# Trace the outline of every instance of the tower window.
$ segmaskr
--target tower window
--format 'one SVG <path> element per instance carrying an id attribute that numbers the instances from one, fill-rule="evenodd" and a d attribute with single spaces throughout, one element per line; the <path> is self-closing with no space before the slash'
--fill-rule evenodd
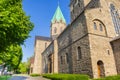
<path id="1" fill-rule="evenodd" d="M 95 22 L 94 23 L 94 29 L 97 30 L 97 26 Z"/>
<path id="2" fill-rule="evenodd" d="M 100 28 L 100 31 L 104 31 L 103 30 L 102 24 L 99 24 Z"/>
<path id="3" fill-rule="evenodd" d="M 56 33 L 57 32 L 57 28 L 55 27 L 54 29 L 54 33 Z"/>
<path id="4" fill-rule="evenodd" d="M 60 29 L 61 33 L 62 31 L 62 26 Z"/>
<path id="5" fill-rule="evenodd" d="M 80 3 L 78 3 L 79 8 L 80 7 Z"/>
<path id="6" fill-rule="evenodd" d="M 77 58 L 78 60 L 82 58 L 81 51 L 81 47 L 78 47 L 77 50 L 78 50 L 77 54 Z"/>

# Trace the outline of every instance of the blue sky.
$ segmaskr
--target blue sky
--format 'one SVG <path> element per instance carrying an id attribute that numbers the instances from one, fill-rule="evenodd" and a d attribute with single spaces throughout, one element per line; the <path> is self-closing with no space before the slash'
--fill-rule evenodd
<path id="1" fill-rule="evenodd" d="M 27 13 L 25 14 L 31 16 L 30 20 L 34 23 L 34 28 L 32 32 L 31 30 L 30 36 L 32 36 L 25 41 L 25 46 L 22 46 L 23 52 L 23 62 L 27 60 L 27 58 L 33 55 L 34 55 L 34 44 L 35 36 L 45 36 L 49 37 L 50 35 L 50 28 L 51 20 L 53 16 L 58 5 L 58 0 L 23 0 L 23 10 Z M 68 25 L 69 21 L 70 23 L 70 19 L 69 4 L 70 0 L 59 0 L 59 4 L 64 16 Z"/>

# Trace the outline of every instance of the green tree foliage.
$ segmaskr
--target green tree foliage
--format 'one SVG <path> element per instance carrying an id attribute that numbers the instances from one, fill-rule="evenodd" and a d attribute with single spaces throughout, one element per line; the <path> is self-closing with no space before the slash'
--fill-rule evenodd
<path id="1" fill-rule="evenodd" d="M 16 44 L 20 45 L 24 43 L 24 40 L 28 38 L 29 36 L 30 31 L 33 29 L 33 25 L 30 21 L 30 20 L 29 16 L 26 16 L 26 15 L 22 8 L 22 0 L 0 0 L 0 52 L 5 51 L 6 49 L 6 47 L 8 47 L 12 44 Z"/>
<path id="2" fill-rule="evenodd" d="M 23 73 L 24 74 L 28 72 L 27 69 L 27 63 L 25 62 L 21 62 L 19 66 L 17 71 L 20 73 Z"/>
<path id="3" fill-rule="evenodd" d="M 29 75 L 30 66 L 30 62 L 33 57 L 34 56 L 27 58 L 27 61 L 25 62 L 21 62 L 17 70 L 19 73 L 28 73 Z"/>
<path id="4" fill-rule="evenodd" d="M 18 67 L 22 59 L 22 50 L 21 46 L 17 45 L 12 45 L 10 46 L 6 49 L 7 50 L 1 53 L 0 54 L 0 63 L 1 61 L 4 65 L 4 69 L 5 67 L 8 66 L 13 70 L 16 70 Z M 3 72 L 4 70 L 3 68 Z"/>

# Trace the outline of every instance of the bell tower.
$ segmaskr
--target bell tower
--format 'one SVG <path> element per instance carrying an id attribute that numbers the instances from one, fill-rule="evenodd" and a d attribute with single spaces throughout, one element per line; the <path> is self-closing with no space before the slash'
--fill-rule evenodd
<path id="1" fill-rule="evenodd" d="M 76 19 L 79 14 L 83 11 L 84 7 L 84 0 L 71 0 L 70 3 L 70 8 L 71 18 L 71 22 Z"/>
<path id="2" fill-rule="evenodd" d="M 63 15 L 59 5 L 58 6 L 53 17 L 51 21 L 51 36 L 52 40 L 56 39 L 63 30 L 65 29 L 66 25 L 66 21 Z"/>

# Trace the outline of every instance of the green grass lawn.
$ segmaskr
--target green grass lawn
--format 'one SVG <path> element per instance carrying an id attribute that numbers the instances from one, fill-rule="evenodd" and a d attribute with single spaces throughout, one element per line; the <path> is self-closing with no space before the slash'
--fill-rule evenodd
<path id="1" fill-rule="evenodd" d="M 12 76 L 0 76 L 0 80 L 7 80 Z"/>

